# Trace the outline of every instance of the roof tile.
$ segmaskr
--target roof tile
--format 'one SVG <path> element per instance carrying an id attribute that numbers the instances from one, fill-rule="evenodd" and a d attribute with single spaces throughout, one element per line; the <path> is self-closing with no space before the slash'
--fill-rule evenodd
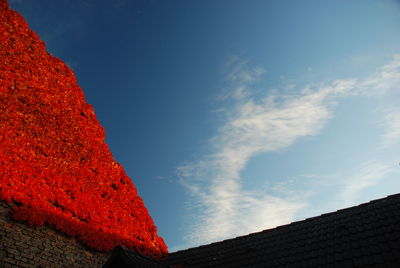
<path id="1" fill-rule="evenodd" d="M 252 234 L 199 247 L 176 252 L 169 255 L 167 262 L 171 264 L 186 264 L 185 267 L 285 267 L 289 266 L 308 267 L 330 266 L 335 267 L 372 267 L 376 265 L 389 266 L 400 263 L 400 245 L 399 241 L 400 231 L 400 193 L 385 198 L 376 200 L 357 206 L 322 215 L 257 233 Z M 188 260 L 192 260 L 189 265 Z"/>

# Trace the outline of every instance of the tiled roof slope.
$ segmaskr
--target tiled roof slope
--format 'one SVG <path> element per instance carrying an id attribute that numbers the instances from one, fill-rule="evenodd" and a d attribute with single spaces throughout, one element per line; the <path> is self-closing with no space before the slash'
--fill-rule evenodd
<path id="1" fill-rule="evenodd" d="M 176 252 L 169 255 L 167 263 L 181 267 L 400 267 L 400 193 L 353 207 L 326 214 L 264 231 L 199 247 Z"/>

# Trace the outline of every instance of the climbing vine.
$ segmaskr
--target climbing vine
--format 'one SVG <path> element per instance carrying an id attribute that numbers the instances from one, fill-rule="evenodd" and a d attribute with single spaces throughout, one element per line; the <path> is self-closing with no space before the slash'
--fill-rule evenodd
<path id="1" fill-rule="evenodd" d="M 88 105 L 71 69 L 60 60 L 46 52 L 45 45 L 29 28 L 23 17 L 9 8 L 5 0 L 0 0 L 0 198 L 15 206 L 12 212 L 13 218 L 34 225 L 48 224 L 68 235 L 76 238 L 92 248 L 102 251 L 112 250 L 116 245 L 122 245 L 154 257 L 159 257 L 167 253 L 167 248 L 162 238 L 158 236 L 156 228 L 132 182 L 125 173 L 122 166 L 115 161 L 105 141 L 105 133 L 96 118 L 92 107 Z"/>

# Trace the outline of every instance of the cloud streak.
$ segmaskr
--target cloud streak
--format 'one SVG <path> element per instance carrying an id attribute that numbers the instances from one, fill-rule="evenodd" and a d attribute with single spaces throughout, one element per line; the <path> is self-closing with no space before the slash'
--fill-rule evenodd
<path id="1" fill-rule="evenodd" d="M 382 126 L 384 130 L 382 147 L 387 148 L 396 144 L 400 143 L 400 109 L 392 108 L 388 108 L 390 109 L 384 109 L 384 120 Z"/>
<path id="2" fill-rule="evenodd" d="M 394 171 L 392 167 L 378 161 L 371 161 L 362 164 L 358 167 L 358 171 L 350 177 L 345 180 L 343 188 L 341 192 L 341 200 L 347 205 L 352 205 L 354 200 L 357 198 L 359 193 L 363 190 L 369 187 L 373 186 L 377 184 L 386 177 L 390 173 Z"/>
<path id="3" fill-rule="evenodd" d="M 328 121 L 333 117 L 333 109 L 340 99 L 357 95 L 376 95 L 383 94 L 399 80 L 400 57 L 396 56 L 392 62 L 382 68 L 374 75 L 364 80 L 350 79 L 336 80 L 329 84 L 310 85 L 298 90 L 282 93 L 268 94 L 260 98 L 255 96 L 253 86 L 265 72 L 262 68 L 250 68 L 246 62 L 235 59 L 229 65 L 230 70 L 226 76 L 232 88 L 222 97 L 233 102 L 231 108 L 225 109 L 226 122 L 219 128 L 217 133 L 210 141 L 210 152 L 194 162 L 178 167 L 180 182 L 187 188 L 192 196 L 192 208 L 198 212 L 188 229 L 187 240 L 192 245 L 210 242 L 272 227 L 292 221 L 299 210 L 308 205 L 304 193 L 278 197 L 264 191 L 248 191 L 243 188 L 241 174 L 249 160 L 258 154 L 278 151 L 287 148 L 302 138 L 319 134 Z M 386 174 L 387 170 L 382 166 L 370 165 L 367 173 L 374 170 L 380 174 L 368 176 L 362 174 L 344 186 L 343 195 L 348 200 L 364 188 L 374 184 Z M 398 137 L 397 131 L 393 136 Z"/>
<path id="4" fill-rule="evenodd" d="M 400 54 L 396 54 L 390 62 L 382 67 L 378 69 L 378 72 L 363 81 L 358 85 L 360 89 L 358 93 L 360 93 L 372 96 L 387 94 L 388 92 L 399 89 L 400 75 Z"/>

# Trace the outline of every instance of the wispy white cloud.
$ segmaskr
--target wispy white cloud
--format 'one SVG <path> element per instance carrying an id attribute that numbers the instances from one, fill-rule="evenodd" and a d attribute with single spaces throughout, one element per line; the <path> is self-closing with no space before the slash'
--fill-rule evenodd
<path id="1" fill-rule="evenodd" d="M 278 151 L 287 148 L 303 137 L 317 135 L 333 115 L 333 108 L 340 99 L 356 95 L 373 95 L 382 94 L 394 86 L 399 77 L 400 57 L 396 56 L 392 62 L 382 68 L 375 74 L 364 80 L 350 79 L 336 80 L 328 84 L 315 84 L 306 86 L 302 89 L 270 93 L 260 97 L 255 96 L 253 86 L 265 72 L 262 68 L 250 67 L 248 63 L 235 59 L 230 62 L 230 69 L 227 73 L 227 79 L 231 85 L 231 91 L 224 94 L 224 98 L 233 102 L 232 106 L 224 109 L 226 117 L 225 123 L 219 128 L 217 133 L 210 141 L 210 153 L 191 163 L 186 164 L 178 168 L 181 183 L 187 188 L 192 195 L 191 204 L 199 213 L 189 226 L 187 238 L 192 245 L 209 242 L 265 229 L 289 222 L 295 218 L 296 213 L 308 204 L 303 192 L 278 197 L 267 191 L 248 191 L 243 188 L 241 173 L 250 159 L 261 153 Z M 355 178 L 346 182 L 342 195 L 348 200 L 364 189 L 380 180 L 388 171 L 382 164 L 367 165 Z"/>
<path id="2" fill-rule="evenodd" d="M 298 210 L 306 205 L 295 197 L 280 198 L 264 193 L 244 191 L 241 186 L 240 173 L 251 158 L 259 153 L 275 151 L 288 147 L 298 139 L 305 136 L 316 135 L 331 116 L 330 107 L 335 99 L 350 92 L 355 82 L 351 80 L 338 80 L 329 85 L 318 88 L 305 88 L 302 92 L 292 95 L 269 95 L 260 100 L 254 99 L 251 94 L 251 84 L 262 74 L 261 69 L 247 69 L 242 62 L 228 76 L 229 80 L 237 83 L 232 96 L 236 102 L 233 108 L 227 112 L 227 121 L 219 130 L 217 135 L 212 139 L 213 152 L 197 162 L 185 165 L 179 168 L 182 183 L 199 199 L 200 206 L 204 208 L 203 214 L 197 220 L 198 224 L 190 237 L 196 242 L 207 242 L 228 237 L 234 234 L 242 234 L 275 226 L 290 221 Z"/>
<path id="3" fill-rule="evenodd" d="M 393 167 L 375 160 L 373 160 L 362 164 L 358 167 L 356 172 L 345 179 L 342 190 L 340 193 L 341 199 L 344 205 L 352 205 L 357 198 L 360 193 L 367 188 L 373 186 L 377 184 L 386 177 L 389 173 L 393 172 Z"/>
<path id="4" fill-rule="evenodd" d="M 397 144 L 400 143 L 400 109 L 396 108 L 387 108 L 383 110 L 384 115 L 384 119 L 381 125 L 382 126 L 384 130 L 382 145 L 383 149 Z"/>
<path id="5" fill-rule="evenodd" d="M 380 95 L 385 94 L 389 91 L 398 90 L 400 87 L 400 54 L 396 54 L 390 62 L 382 67 L 378 69 L 378 71 L 363 81 L 358 85 L 359 91 L 360 93 L 374 96 L 375 95 Z"/>
<path id="6" fill-rule="evenodd" d="M 364 81 L 361 86 L 363 89 L 365 94 L 374 95 L 385 95 L 390 97 L 388 98 L 400 98 L 400 54 L 394 55 L 393 60 L 379 69 L 377 73 Z M 382 140 L 382 149 L 392 146 L 400 142 L 400 108 L 391 106 L 382 106 L 377 109 L 378 111 L 383 117 L 380 122 L 380 126 L 383 130 Z M 394 101 L 394 105 L 398 105 L 398 101 Z"/>

